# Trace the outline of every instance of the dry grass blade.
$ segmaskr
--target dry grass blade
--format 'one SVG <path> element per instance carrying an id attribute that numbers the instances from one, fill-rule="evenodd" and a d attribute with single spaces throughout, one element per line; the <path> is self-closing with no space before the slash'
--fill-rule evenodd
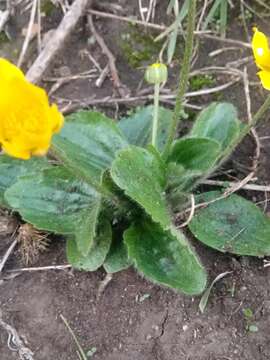
<path id="1" fill-rule="evenodd" d="M 213 287 L 217 282 L 229 274 L 233 272 L 230 271 L 229 271 L 222 273 L 217 276 L 212 282 L 211 284 L 208 288 L 204 293 L 202 297 L 201 298 L 199 305 L 199 310 L 200 308 L 201 313 L 204 313 L 205 309 L 207 305 L 210 294 Z"/>
<path id="2" fill-rule="evenodd" d="M 68 322 L 65 317 L 61 314 L 60 313 L 60 317 L 64 323 L 71 335 L 74 340 L 75 343 L 78 349 L 77 353 L 80 359 L 81 358 L 83 360 L 88 360 L 87 356 L 81 346 L 75 334 L 71 328 Z"/>

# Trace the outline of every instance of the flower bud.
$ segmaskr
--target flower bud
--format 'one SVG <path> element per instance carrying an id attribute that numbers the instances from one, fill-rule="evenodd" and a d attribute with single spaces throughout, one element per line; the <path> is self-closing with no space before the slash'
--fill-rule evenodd
<path id="1" fill-rule="evenodd" d="M 148 83 L 153 84 L 159 84 L 167 81 L 168 75 L 167 65 L 160 63 L 155 63 L 147 67 L 145 75 L 145 79 Z"/>

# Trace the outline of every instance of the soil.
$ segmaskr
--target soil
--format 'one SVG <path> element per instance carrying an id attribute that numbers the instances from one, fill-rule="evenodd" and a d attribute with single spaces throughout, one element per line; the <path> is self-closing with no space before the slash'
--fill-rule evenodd
<path id="1" fill-rule="evenodd" d="M 270 268 L 263 268 L 263 259 L 233 256 L 216 252 L 197 242 L 187 233 L 209 273 L 209 284 L 219 273 L 231 272 L 216 284 L 212 291 L 204 314 L 199 311 L 199 297 L 188 297 L 150 283 L 131 269 L 115 274 L 101 296 L 97 297 L 98 289 L 106 274 L 102 269 L 91 274 L 72 270 L 27 272 L 15 277 L 6 270 L 0 280 L 0 307 L 3 320 L 15 328 L 25 343 L 33 351 L 35 360 L 78 360 L 75 343 L 59 315 L 64 315 L 84 350 L 90 350 L 89 359 L 110 360 L 270 360 Z M 87 70 L 93 66 L 85 52 L 89 51 L 103 68 L 107 63 L 97 44 L 93 44 L 85 20 L 83 18 L 46 76 L 59 76 L 64 69 L 73 74 Z M 122 34 L 128 31 L 127 25 L 115 20 L 95 18 L 95 25 L 116 57 L 116 63 L 122 81 L 134 93 L 142 78 L 142 71 L 130 68 L 119 43 Z M 84 104 L 89 97 L 102 98 L 117 94 L 108 78 L 99 90 L 94 84 L 95 80 L 81 79 L 66 84 L 53 95 L 62 106 L 69 103 L 63 99 L 75 99 Z M 254 152 L 254 141 L 247 137 L 223 169 L 232 169 L 232 175 L 242 178 L 248 171 Z M 203 40 L 194 68 L 236 60 L 246 55 L 236 50 L 215 59 L 209 57 L 209 52 L 221 47 L 222 43 Z M 47 252 L 41 255 L 35 266 L 66 264 L 65 239 L 55 238 Z M 257 175 L 259 184 L 270 183 L 270 147 L 267 140 L 262 140 L 262 150 Z M 246 117 L 243 84 L 236 84 L 217 98 L 231 101 L 239 108 L 241 117 Z M 7 334 L 0 329 L 0 360 L 19 359 L 18 354 L 9 348 Z M 246 41 L 237 13 L 231 20 L 227 37 Z M 138 15 L 137 2 L 121 0 L 110 2 L 122 6 L 124 16 Z M 58 9 L 43 21 L 46 31 L 57 26 L 62 14 Z M 253 111 L 261 104 L 265 95 L 253 86 L 251 95 Z M 129 110 L 131 106 L 100 107 L 114 117 Z M 8 262 L 5 270 L 13 269 L 22 266 L 19 255 L 16 251 Z M 164 15 L 165 2 L 159 1 L 156 22 L 170 22 Z M 4 254 L 13 238 L 1 236 L 0 241 L 0 257 Z M 243 191 L 240 193 L 255 202 L 264 200 L 266 195 Z M 266 121 L 259 128 L 259 134 L 270 137 L 270 128 Z M 213 96 L 202 96 L 195 102 L 202 105 L 216 99 Z M 175 71 L 178 65 L 176 60 L 169 83 L 175 86 Z M 256 70 L 251 61 L 247 67 L 249 74 L 254 75 Z M 18 19 L 14 36 L 18 37 L 22 19 Z M 270 27 L 264 26 L 265 31 L 270 32 Z M 45 86 L 50 87 L 51 83 L 45 82 Z M 142 103 L 132 103 L 132 107 Z M 226 81 L 223 75 L 219 80 Z M 30 55 L 35 56 L 34 49 Z"/>

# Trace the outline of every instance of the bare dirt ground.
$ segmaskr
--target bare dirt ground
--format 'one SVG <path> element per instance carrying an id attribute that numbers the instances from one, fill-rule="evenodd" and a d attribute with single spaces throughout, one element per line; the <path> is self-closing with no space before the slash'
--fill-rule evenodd
<path id="1" fill-rule="evenodd" d="M 232 256 L 216 252 L 191 239 L 209 273 L 209 282 L 222 272 L 230 270 L 230 274 L 216 284 L 212 291 L 205 313 L 201 314 L 198 307 L 200 299 L 185 296 L 149 283 L 131 269 L 114 275 L 101 297 L 97 298 L 98 287 L 105 276 L 103 269 L 91 274 L 71 270 L 31 272 L 22 273 L 12 278 L 7 270 L 22 267 L 18 251 L 12 255 L 0 280 L 0 307 L 4 321 L 14 327 L 26 344 L 33 351 L 35 360 L 78 360 L 75 343 L 60 317 L 61 313 L 66 318 L 85 351 L 97 349 L 89 358 L 100 360 L 270 360 L 270 267 L 264 268 L 263 259 Z M 52 85 L 48 78 L 68 76 L 95 69 L 87 53 L 91 54 L 103 69 L 108 63 L 98 45 L 94 42 L 85 18 L 83 18 L 45 76 L 44 86 L 50 89 Z M 136 101 L 123 105 L 107 103 L 106 98 L 119 97 L 110 79 L 106 79 L 101 88 L 95 86 L 96 78 L 100 73 L 96 70 L 94 78 L 85 78 L 69 81 L 52 93 L 52 99 L 70 112 L 74 108 L 91 104 L 98 99 L 105 99 L 98 108 L 114 117 L 144 103 Z M 129 65 L 127 55 L 123 48 L 123 35 L 130 33 L 129 25 L 119 21 L 94 17 L 95 26 L 116 58 L 116 64 L 122 83 L 137 95 L 143 76 L 143 72 Z M 223 65 L 251 55 L 250 51 L 238 48 L 213 58 L 208 57 L 210 52 L 229 45 L 218 41 L 202 40 L 193 69 L 214 65 Z M 246 104 L 242 81 L 222 92 L 191 98 L 190 104 L 204 105 L 214 100 L 228 100 L 238 106 L 242 118 L 246 118 Z M 247 174 L 254 154 L 254 140 L 249 136 L 224 167 L 224 171 L 230 169 L 231 175 L 240 178 Z M 35 266 L 66 264 L 64 239 L 54 238 L 47 252 L 41 255 Z M 262 146 L 257 175 L 257 183 L 270 184 L 270 147 L 268 139 L 260 141 Z M 227 38 L 247 41 L 239 19 L 237 7 L 230 18 L 230 25 Z M 9 349 L 7 333 L 0 328 L 0 360 L 19 359 L 18 354 Z M 138 15 L 137 1 L 112 1 L 123 9 L 120 15 L 126 16 Z M 53 9 L 44 21 L 44 31 L 55 28 L 61 17 L 60 9 Z M 257 84 L 250 87 L 253 112 L 261 104 L 265 95 Z M 241 194 L 256 202 L 267 200 L 267 194 L 241 190 Z M 11 28 L 15 39 L 19 39 L 23 20 L 18 13 Z M 257 131 L 261 137 L 270 136 L 269 113 Z M 166 7 L 164 2 L 158 1 L 156 21 L 162 24 Z M 169 85 L 174 89 L 176 82 L 176 73 L 179 63 L 176 59 L 172 68 Z M 12 239 L 3 236 L 0 240 L 0 257 L 4 254 Z M 256 81 L 254 63 L 250 60 L 246 65 L 251 81 Z M 0 48 L 0 55 L 13 58 L 9 44 Z M 229 76 L 217 74 L 217 84 L 229 82 Z M 28 66 L 35 55 L 35 48 L 31 48 L 32 52 L 23 67 Z M 270 34 L 270 27 L 262 23 L 263 29 Z M 255 326 L 255 332 L 247 331 L 251 324 Z M 190 126 L 188 120 L 184 126 Z M 252 316 L 246 316 L 251 311 Z"/>

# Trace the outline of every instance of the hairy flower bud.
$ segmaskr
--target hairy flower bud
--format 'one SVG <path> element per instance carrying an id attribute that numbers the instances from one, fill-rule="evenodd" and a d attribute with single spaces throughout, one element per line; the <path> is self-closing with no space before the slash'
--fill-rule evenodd
<path id="1" fill-rule="evenodd" d="M 147 67 L 145 75 L 145 79 L 148 83 L 153 84 L 159 84 L 167 81 L 168 75 L 167 65 L 160 63 L 155 63 Z"/>

